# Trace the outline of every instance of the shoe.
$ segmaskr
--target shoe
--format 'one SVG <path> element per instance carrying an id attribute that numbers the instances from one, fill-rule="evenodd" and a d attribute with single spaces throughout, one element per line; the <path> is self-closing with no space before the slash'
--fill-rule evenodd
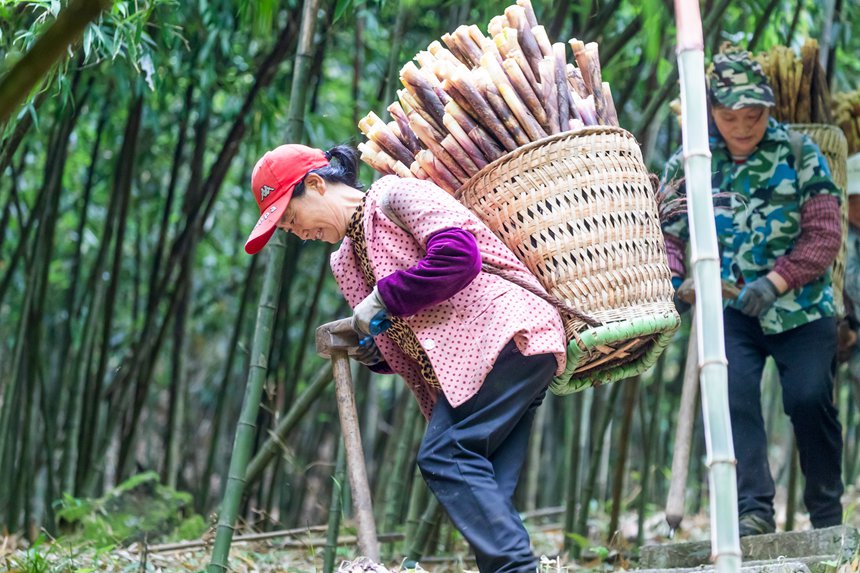
<path id="1" fill-rule="evenodd" d="M 739 517 L 739 536 L 742 537 L 756 535 L 775 533 L 775 525 L 772 520 L 768 520 L 756 514 L 746 514 Z"/>

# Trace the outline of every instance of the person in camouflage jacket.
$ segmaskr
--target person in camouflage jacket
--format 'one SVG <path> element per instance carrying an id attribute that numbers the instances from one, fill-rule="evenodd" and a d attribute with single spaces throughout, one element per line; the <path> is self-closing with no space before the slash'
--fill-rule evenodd
<path id="1" fill-rule="evenodd" d="M 802 470 L 806 479 L 804 501 L 814 527 L 834 526 L 842 522 L 841 428 L 832 397 L 836 347 L 836 321 L 830 270 L 840 245 L 840 192 L 833 182 L 825 159 L 813 141 L 771 118 L 768 110 L 774 105 L 773 93 L 760 67 L 745 51 L 731 48 L 715 55 L 708 82 L 713 126 L 710 140 L 715 219 L 720 253 L 722 280 L 741 289 L 737 299 L 726 302 L 724 313 L 730 409 L 738 477 L 739 526 L 742 536 L 774 531 L 774 484 L 768 464 L 767 441 L 761 410 L 761 377 L 767 356 L 773 356 L 779 372 L 785 410 L 793 422 Z M 684 254 L 689 235 L 686 212 L 667 218 L 662 225 L 676 290 L 685 276 Z M 670 203 L 683 195 L 683 155 L 680 149 L 666 165 L 660 189 Z M 684 303 L 676 300 L 680 312 L 686 310 Z"/>

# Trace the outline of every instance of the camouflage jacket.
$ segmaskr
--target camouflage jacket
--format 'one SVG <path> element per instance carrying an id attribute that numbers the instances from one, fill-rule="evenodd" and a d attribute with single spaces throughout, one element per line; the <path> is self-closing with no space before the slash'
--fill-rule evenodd
<path id="1" fill-rule="evenodd" d="M 715 221 L 720 252 L 722 280 L 742 286 L 766 274 L 773 269 L 777 260 L 791 251 L 800 233 L 800 209 L 808 199 L 821 194 L 840 196 L 839 190 L 832 181 L 827 163 L 816 145 L 806 135 L 802 136 L 801 159 L 797 164 L 789 129 L 771 118 L 764 136 L 758 147 L 744 163 L 735 164 L 721 136 L 711 136 L 710 143 L 712 158 L 712 192 L 719 195 L 714 199 Z M 798 288 L 787 291 L 758 319 L 765 334 L 780 333 L 823 317 L 835 315 L 830 269 L 822 275 Z M 661 182 L 669 201 L 685 193 L 683 187 L 674 191 L 666 184 L 683 176 L 683 155 L 680 149 L 668 162 Z M 670 216 L 663 224 L 664 233 L 676 237 L 686 244 L 690 240 L 686 212 L 682 210 L 679 215 Z"/>

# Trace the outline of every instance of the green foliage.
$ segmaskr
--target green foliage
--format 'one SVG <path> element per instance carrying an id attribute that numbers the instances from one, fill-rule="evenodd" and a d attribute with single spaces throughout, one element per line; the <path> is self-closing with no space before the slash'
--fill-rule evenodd
<path id="1" fill-rule="evenodd" d="M 136 541 L 156 542 L 160 540 L 198 538 L 206 529 L 206 523 L 202 516 L 191 513 L 191 495 L 185 492 L 179 492 L 158 483 L 158 476 L 153 472 L 147 472 L 131 477 L 99 499 L 77 499 L 65 493 L 57 507 L 56 518 L 62 529 L 68 530 L 67 540 L 86 540 L 99 549 L 106 549 Z"/>

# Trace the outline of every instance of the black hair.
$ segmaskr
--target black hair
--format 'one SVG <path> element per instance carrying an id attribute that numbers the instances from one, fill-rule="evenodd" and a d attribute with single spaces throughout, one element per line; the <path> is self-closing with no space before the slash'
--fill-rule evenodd
<path id="1" fill-rule="evenodd" d="M 305 192 L 304 179 L 311 173 L 316 174 L 327 182 L 335 182 L 342 183 L 357 189 L 363 189 L 363 185 L 358 182 L 359 155 L 355 149 L 347 145 L 338 145 L 323 153 L 331 164 L 320 168 L 310 170 L 296 186 L 291 196 L 296 197 L 302 196 Z"/>

